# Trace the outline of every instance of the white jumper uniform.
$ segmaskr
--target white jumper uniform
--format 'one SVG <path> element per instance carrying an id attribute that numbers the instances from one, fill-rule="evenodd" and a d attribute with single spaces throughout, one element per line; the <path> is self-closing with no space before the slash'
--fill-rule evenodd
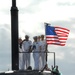
<path id="1" fill-rule="evenodd" d="M 40 68 L 38 67 L 40 67 L 39 63 L 40 61 L 39 56 L 40 58 L 40 52 L 39 54 L 40 50 L 41 43 L 39 42 L 33 42 L 33 52 L 34 64 L 34 68 L 35 70 L 39 70 Z"/>
<path id="2" fill-rule="evenodd" d="M 22 44 L 22 46 L 23 52 L 27 52 L 22 54 L 24 55 L 23 56 L 22 67 L 23 70 L 28 68 L 30 65 L 30 54 L 29 50 L 31 45 L 32 45 L 32 42 L 30 41 L 24 41 Z M 28 52 L 29 52 L 29 53 L 28 54 Z"/>
<path id="3" fill-rule="evenodd" d="M 41 42 L 41 58 L 42 68 L 44 68 L 46 64 L 46 53 L 44 53 L 46 49 L 46 41 L 44 40 L 42 41 Z"/>
<path id="4" fill-rule="evenodd" d="M 23 54 L 21 53 L 19 53 L 19 69 L 23 68 L 22 67 L 22 60 Z M 19 44 L 19 52 L 23 52 L 22 49 L 22 47 L 21 49 Z"/>

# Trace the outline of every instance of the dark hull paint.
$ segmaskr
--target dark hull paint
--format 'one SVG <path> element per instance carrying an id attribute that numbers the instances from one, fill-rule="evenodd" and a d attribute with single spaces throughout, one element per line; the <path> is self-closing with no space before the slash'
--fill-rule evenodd
<path id="1" fill-rule="evenodd" d="M 52 75 L 52 74 L 48 72 L 44 72 L 34 71 L 15 71 L 12 73 L 7 73 L 3 72 L 5 73 L 0 73 L 0 75 Z"/>

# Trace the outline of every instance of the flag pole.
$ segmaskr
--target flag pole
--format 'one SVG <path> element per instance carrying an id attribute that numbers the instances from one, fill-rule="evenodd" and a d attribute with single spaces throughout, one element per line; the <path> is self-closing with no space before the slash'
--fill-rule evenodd
<path id="1" fill-rule="evenodd" d="M 54 69 L 55 67 L 55 62 L 56 64 L 55 57 L 55 51 L 54 54 Z"/>
<path id="2" fill-rule="evenodd" d="M 48 45 L 46 45 L 46 65 L 48 60 L 48 59 L 47 55 L 48 57 L 47 52 L 48 50 L 47 49 Z M 52 25 L 50 24 L 45 22 L 44 24 L 45 26 L 45 39 L 46 37 L 46 25 Z"/>
<path id="3" fill-rule="evenodd" d="M 44 23 L 45 25 L 45 36 L 46 36 L 46 26 L 51 25 L 50 23 Z M 48 51 L 46 47 L 46 65 L 48 60 L 48 54 L 47 53 Z M 55 66 L 55 52 L 50 52 L 54 54 L 54 68 Z M 48 45 L 47 44 L 47 46 L 48 46 Z M 45 37 L 45 38 L 46 38 L 46 37 Z"/>
<path id="4" fill-rule="evenodd" d="M 46 65 L 47 63 L 47 48 L 48 46 L 46 44 Z M 45 27 L 45 39 L 46 37 L 46 27 L 47 23 L 44 23 Z"/>

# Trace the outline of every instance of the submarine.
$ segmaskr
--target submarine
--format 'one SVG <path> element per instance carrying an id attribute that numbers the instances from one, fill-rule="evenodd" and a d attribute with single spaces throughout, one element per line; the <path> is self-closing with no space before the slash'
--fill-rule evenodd
<path id="1" fill-rule="evenodd" d="M 19 11 L 16 5 L 16 0 L 12 0 L 12 4 L 11 8 L 10 12 L 11 10 L 11 57 L 12 61 L 11 59 L 12 63 L 11 62 L 12 66 L 12 70 L 11 71 L 1 72 L 0 75 L 56 75 L 54 74 L 50 71 L 44 71 L 44 68 L 42 71 L 32 70 L 19 70 L 19 53 L 18 40 L 18 11 Z M 54 61 L 54 65 L 55 67 L 55 63 Z M 54 60 L 55 62 L 55 57 Z"/>

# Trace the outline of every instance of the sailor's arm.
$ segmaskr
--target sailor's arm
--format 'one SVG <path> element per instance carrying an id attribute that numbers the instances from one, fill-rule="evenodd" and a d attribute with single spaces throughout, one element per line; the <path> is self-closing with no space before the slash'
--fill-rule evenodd
<path id="1" fill-rule="evenodd" d="M 30 40 L 29 52 L 32 52 L 32 42 Z"/>
<path id="2" fill-rule="evenodd" d="M 47 50 L 48 46 L 46 43 L 46 48 L 45 50 L 47 53 L 48 49 Z"/>

